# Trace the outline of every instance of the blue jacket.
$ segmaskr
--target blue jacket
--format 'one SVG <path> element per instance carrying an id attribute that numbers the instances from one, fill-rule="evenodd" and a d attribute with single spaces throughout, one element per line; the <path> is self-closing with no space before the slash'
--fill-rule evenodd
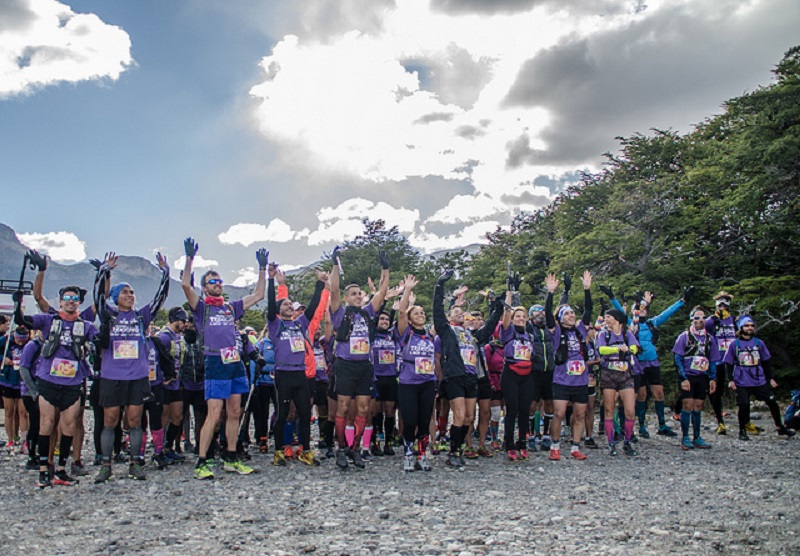
<path id="1" fill-rule="evenodd" d="M 265 336 L 256 343 L 256 347 L 261 355 L 265 359 L 266 364 L 262 371 L 258 381 L 255 383 L 258 385 L 274 385 L 274 380 L 272 377 L 275 367 L 275 354 L 273 345 L 269 338 Z M 255 362 L 250 362 L 250 381 L 254 380 L 256 369 Z"/>
<path id="2" fill-rule="evenodd" d="M 679 300 L 655 317 L 648 318 L 646 322 L 639 324 L 639 331 L 637 335 L 642 351 L 637 355 L 639 362 L 650 361 L 657 361 L 658 359 L 656 348 L 652 341 L 653 335 L 648 322 L 654 327 L 657 328 L 662 325 L 672 316 L 685 305 L 683 298 Z M 615 298 L 610 300 L 613 306 L 622 312 L 622 307 L 618 300 Z M 633 322 L 632 318 L 629 317 L 628 326 L 632 326 Z"/>

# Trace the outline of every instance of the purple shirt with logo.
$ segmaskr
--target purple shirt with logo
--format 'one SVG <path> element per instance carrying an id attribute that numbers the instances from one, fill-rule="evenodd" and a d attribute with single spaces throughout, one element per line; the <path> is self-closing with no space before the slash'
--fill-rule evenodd
<path id="1" fill-rule="evenodd" d="M 397 376 L 397 372 L 396 351 L 397 347 L 394 338 L 393 330 L 389 330 L 385 332 L 377 331 L 372 346 L 372 351 L 374 370 L 374 376 Z"/>
<path id="2" fill-rule="evenodd" d="M 37 362 L 36 358 L 38 358 L 37 352 L 39 351 L 41 344 L 36 341 L 28 341 L 23 348 L 20 359 L 20 367 L 25 367 L 29 369 L 34 376 L 35 369 L 34 368 Z M 29 391 L 23 380 L 21 387 L 21 395 L 25 396 L 29 395 Z"/>
<path id="3" fill-rule="evenodd" d="M 565 386 L 588 386 L 589 382 L 589 372 L 581 350 L 580 341 L 578 337 L 578 332 L 584 340 L 586 339 L 588 332 L 583 321 L 579 321 L 573 329 L 565 329 L 564 333 L 567 344 L 567 362 L 555 366 L 553 378 L 554 383 Z M 553 350 L 557 350 L 559 346 L 561 338 L 561 327 L 557 324 L 552 335 Z"/>
<path id="4" fill-rule="evenodd" d="M 164 346 L 172 355 L 175 372 L 176 377 L 180 378 L 181 355 L 182 345 L 182 338 L 168 327 L 166 327 L 156 335 Z M 174 391 L 180 389 L 180 380 L 176 379 L 164 384 L 164 389 Z"/>
<path id="5" fill-rule="evenodd" d="M 301 314 L 296 320 L 284 320 L 277 316 L 273 321 L 267 321 L 270 340 L 274 346 L 275 358 L 275 370 L 305 372 L 306 341 L 305 335 L 310 323 L 305 314 Z"/>
<path id="6" fill-rule="evenodd" d="M 204 351 L 205 355 L 221 356 L 224 362 L 227 358 L 234 358 L 233 350 L 235 352 L 239 333 L 234 323 L 244 315 L 243 300 L 223 303 L 221 306 L 207 305 L 201 298 L 193 311 L 198 337 L 203 337 Z"/>
<path id="7" fill-rule="evenodd" d="M 133 310 L 127 311 L 120 311 L 107 307 L 112 314 L 116 313 L 114 323 L 110 331 L 110 342 L 108 347 L 101 351 L 101 377 L 105 379 L 118 380 L 138 380 L 149 376 L 149 367 L 147 359 L 147 348 L 145 344 L 144 332 L 152 320 L 151 306 L 147 304 L 137 312 Z"/>
<path id="8" fill-rule="evenodd" d="M 602 355 L 600 365 L 603 370 L 613 370 L 634 373 L 634 367 L 637 361 L 635 355 L 628 353 L 618 353 L 607 355 Z M 626 338 L 628 347 L 636 345 L 639 346 L 638 342 L 632 332 L 629 329 L 625 338 L 620 334 L 619 335 L 609 330 L 599 332 L 596 341 L 597 350 L 604 346 L 614 347 L 626 344 Z"/>
<path id="9" fill-rule="evenodd" d="M 370 359 L 371 355 L 371 349 L 369 335 L 369 324 L 360 313 L 353 314 L 353 327 L 350 336 L 346 342 L 336 342 L 335 351 L 335 356 L 341 359 L 351 361 L 365 361 Z M 331 317 L 334 330 L 338 330 L 344 319 L 345 315 L 345 306 L 341 305 L 337 311 L 333 313 Z M 370 319 L 374 319 L 376 315 L 375 311 L 371 304 L 367 304 L 362 309 Z"/>
<path id="10" fill-rule="evenodd" d="M 736 386 L 753 387 L 765 385 L 767 382 L 761 362 L 771 359 L 771 355 L 763 340 L 752 338 L 748 340 L 738 339 L 733 342 L 728 349 L 722 361 L 733 366 L 733 380 Z"/>
<path id="11" fill-rule="evenodd" d="M 84 359 L 77 360 L 72 350 L 72 331 L 75 321 L 62 320 L 62 326 L 58 345 L 53 355 L 49 358 L 40 357 L 36 368 L 35 377 L 63 386 L 75 386 L 81 384 L 84 379 L 90 375 L 90 370 Z M 46 339 L 49 335 L 54 319 L 52 314 L 33 315 L 33 329 L 42 331 L 42 335 Z M 84 336 L 87 342 L 92 340 L 99 333 L 93 324 L 84 321 Z"/>
<path id="12" fill-rule="evenodd" d="M 673 353 L 683 357 L 685 376 L 700 376 L 708 374 L 709 366 L 711 362 L 719 362 L 721 358 L 716 339 L 704 330 L 699 334 L 693 330 L 685 331 L 679 335 L 673 348 Z M 693 335 L 691 346 L 689 343 L 689 334 Z"/>
<path id="13" fill-rule="evenodd" d="M 724 354 L 728 348 L 736 339 L 736 328 L 733 316 L 731 315 L 721 320 L 717 315 L 713 315 L 704 321 L 706 330 L 711 336 L 716 338 L 718 350 L 720 354 Z M 719 326 L 714 322 L 719 319 Z"/>
<path id="14" fill-rule="evenodd" d="M 422 384 L 436 379 L 435 368 L 435 356 L 436 352 L 433 336 L 427 332 L 423 335 L 414 333 L 410 325 L 398 340 L 398 355 L 401 359 L 399 378 L 399 384 Z"/>

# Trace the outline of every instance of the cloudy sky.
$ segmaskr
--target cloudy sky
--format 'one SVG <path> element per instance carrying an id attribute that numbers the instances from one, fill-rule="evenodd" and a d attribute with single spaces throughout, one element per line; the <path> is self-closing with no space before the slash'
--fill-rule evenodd
<path id="1" fill-rule="evenodd" d="M 253 276 L 254 250 L 265 245 L 284 267 L 305 264 L 361 230 L 361 217 L 382 218 L 405 233 L 415 247 L 428 251 L 475 243 L 519 212 L 542 206 L 581 170 L 599 168 L 603 152 L 617 148 L 613 137 L 656 128 L 690 131 L 693 124 L 718 111 L 723 100 L 771 82 L 771 69 L 797 41 L 800 5 L 796 0 L 341 0 L 225 0 L 141 0 L 0 0 L 0 186 L 4 195 L 0 220 L 14 228 L 25 243 L 47 249 L 54 259 L 72 263 L 109 251 L 149 257 L 158 249 L 179 265 L 183 236 L 192 235 L 200 242 L 199 264 L 215 265 L 227 279 L 245 282 Z"/>

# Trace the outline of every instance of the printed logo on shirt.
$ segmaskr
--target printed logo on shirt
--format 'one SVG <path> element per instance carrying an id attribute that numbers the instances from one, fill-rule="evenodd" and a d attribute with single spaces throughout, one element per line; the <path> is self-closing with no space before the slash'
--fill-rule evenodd
<path id="1" fill-rule="evenodd" d="M 292 352 L 293 353 L 305 352 L 305 343 L 302 336 L 296 333 L 291 335 L 288 339 L 289 345 Z"/>
<path id="2" fill-rule="evenodd" d="M 138 352 L 139 342 L 130 340 L 115 340 L 113 343 L 113 360 L 125 360 L 138 359 Z"/>
<path id="3" fill-rule="evenodd" d="M 237 363 L 241 361 L 239 350 L 235 347 L 229 347 L 225 348 L 220 348 L 220 355 L 221 359 L 224 364 Z"/>
<path id="4" fill-rule="evenodd" d="M 78 361 L 59 358 L 55 358 L 52 362 L 50 373 L 51 376 L 65 378 L 73 378 L 77 375 Z"/>
<path id="5" fill-rule="evenodd" d="M 429 357 L 416 357 L 414 361 L 415 361 L 415 370 L 416 374 L 425 375 L 430 375 L 434 374 L 434 363 L 433 358 Z"/>

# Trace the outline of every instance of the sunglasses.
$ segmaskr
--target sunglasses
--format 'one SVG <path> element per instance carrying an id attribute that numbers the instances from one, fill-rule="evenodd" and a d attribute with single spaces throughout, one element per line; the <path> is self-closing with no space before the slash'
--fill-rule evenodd
<path id="1" fill-rule="evenodd" d="M 61 297 L 62 301 L 68 302 L 72 301 L 73 302 L 79 302 L 80 300 L 80 296 L 78 295 L 66 295 L 66 294 Z"/>
<path id="2" fill-rule="evenodd" d="M 692 320 L 699 321 L 701 321 L 705 319 L 705 317 L 703 316 L 696 316 L 692 317 Z"/>
<path id="3" fill-rule="evenodd" d="M 206 284 L 209 285 L 223 284 L 223 280 L 220 278 L 213 278 L 215 279 L 211 279 L 207 280 Z"/>

